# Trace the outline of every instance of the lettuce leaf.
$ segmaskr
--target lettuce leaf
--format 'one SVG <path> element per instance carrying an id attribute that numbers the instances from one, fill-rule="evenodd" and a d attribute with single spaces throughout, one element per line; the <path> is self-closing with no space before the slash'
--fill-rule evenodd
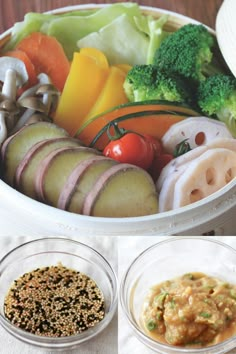
<path id="1" fill-rule="evenodd" d="M 16 23 L 13 27 L 12 35 L 10 40 L 4 48 L 4 51 L 11 50 L 25 37 L 31 33 L 39 31 L 57 38 L 57 39 L 62 45 L 68 58 L 72 59 L 74 51 L 78 51 L 78 48 L 76 44 L 78 40 L 92 32 L 97 31 L 118 17 L 123 14 L 127 14 L 135 26 L 133 16 L 140 17 L 141 15 L 141 11 L 139 7 L 136 3 L 117 3 L 106 6 L 101 9 L 93 11 L 81 10 L 74 13 L 61 14 L 55 15 L 51 14 L 29 13 L 24 16 L 24 21 Z"/>
<path id="2" fill-rule="evenodd" d="M 129 18 L 134 27 L 134 16 L 141 17 L 141 12 L 137 4 L 133 3 L 117 3 L 105 7 L 101 9 L 95 13 L 89 16 L 77 17 L 78 16 L 60 18 L 50 22 L 45 23 L 42 28 L 42 31 L 47 34 L 55 37 L 59 40 L 63 47 L 68 58 L 72 59 L 74 51 L 78 51 L 77 41 L 91 33 L 99 31 L 102 28 L 110 23 L 115 19 L 121 15 L 126 14 Z"/>
<path id="3" fill-rule="evenodd" d="M 24 21 L 16 23 L 13 27 L 11 38 L 5 46 L 3 51 L 12 50 L 25 37 L 31 33 L 39 31 L 43 33 L 54 37 L 61 43 L 66 55 L 70 61 L 73 57 L 73 53 L 81 48 L 86 46 L 95 47 L 103 51 L 108 58 L 110 64 L 125 63 L 132 65 L 137 64 L 144 64 L 148 62 L 153 55 L 155 49 L 163 38 L 163 34 L 162 27 L 167 19 L 164 17 L 158 20 L 143 15 L 141 9 L 137 3 L 129 2 L 125 3 L 117 3 L 106 5 L 102 8 L 94 8 L 90 10 L 83 9 L 61 14 L 53 14 L 29 13 L 25 15 Z"/>
<path id="4" fill-rule="evenodd" d="M 110 65 L 116 64 L 120 64 L 124 63 L 132 65 L 139 64 L 144 64 L 146 60 L 149 43 L 147 36 L 140 32 L 131 22 L 129 18 L 125 13 L 114 20 L 109 24 L 97 32 L 93 32 L 84 37 L 77 42 L 78 48 L 89 47 L 93 47 L 98 49 L 102 51 L 106 56 Z"/>
<path id="5" fill-rule="evenodd" d="M 146 34 L 149 38 L 149 43 L 147 53 L 146 64 L 153 64 L 153 61 L 156 50 L 158 49 L 162 41 L 167 37 L 169 33 L 165 31 L 164 30 L 163 28 L 167 21 L 169 16 L 168 15 L 164 15 L 157 19 L 156 19 L 149 15 L 150 16 L 135 17 L 134 19 L 138 29 Z"/>

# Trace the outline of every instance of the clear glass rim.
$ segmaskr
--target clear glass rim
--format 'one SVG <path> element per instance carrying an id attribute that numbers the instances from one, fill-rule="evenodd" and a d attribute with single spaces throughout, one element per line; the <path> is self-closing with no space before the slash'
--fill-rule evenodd
<path id="1" fill-rule="evenodd" d="M 105 329 L 112 319 L 116 311 L 118 299 L 118 285 L 116 273 L 111 265 L 102 254 L 90 246 L 89 246 L 82 242 L 67 238 L 61 237 L 53 237 L 47 237 L 31 240 L 19 245 L 8 252 L 0 261 L 0 267 L 6 259 L 16 252 L 23 248 L 28 246 L 28 245 L 40 243 L 47 241 L 54 242 L 64 242 L 74 244 L 77 246 L 85 248 L 96 255 L 102 262 L 108 272 L 111 284 L 112 290 L 111 304 L 110 305 L 109 310 L 106 314 L 104 319 L 93 327 L 81 333 L 72 336 L 55 338 L 36 335 L 21 329 L 15 326 L 0 313 L 0 323 L 6 331 L 15 337 L 29 344 L 36 346 L 53 349 L 62 349 L 76 346 L 90 339 L 91 339 Z"/>
<path id="2" fill-rule="evenodd" d="M 191 348 L 181 348 L 172 346 L 164 343 L 158 342 L 151 338 L 143 332 L 137 324 L 130 313 L 129 305 L 126 300 L 126 292 L 127 280 L 128 276 L 134 265 L 135 265 L 152 250 L 161 246 L 168 243 L 172 243 L 177 242 L 181 240 L 199 240 L 204 242 L 208 242 L 223 247 L 228 250 L 236 254 L 236 249 L 231 246 L 220 241 L 215 239 L 210 239 L 209 237 L 197 236 L 175 236 L 175 237 L 157 242 L 147 248 L 138 255 L 131 263 L 124 274 L 120 282 L 119 300 L 121 305 L 122 310 L 132 329 L 137 338 L 141 341 L 147 346 L 153 350 L 158 350 L 162 353 L 164 353 L 160 350 L 164 350 L 169 353 L 178 354 L 188 353 L 191 354 L 210 354 L 214 353 L 214 350 L 218 352 L 222 349 L 223 350 L 227 346 L 227 350 L 233 349 L 236 345 L 236 335 L 222 342 L 208 347 L 191 349 Z M 229 346 L 232 344 L 234 346 Z"/>

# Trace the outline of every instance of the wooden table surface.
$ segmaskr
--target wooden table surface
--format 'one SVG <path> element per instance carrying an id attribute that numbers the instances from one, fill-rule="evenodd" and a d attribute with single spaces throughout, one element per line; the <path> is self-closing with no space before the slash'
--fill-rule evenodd
<path id="1" fill-rule="evenodd" d="M 67 0 L 0 0 L 0 33 L 11 27 L 16 21 L 22 21 L 25 13 L 30 12 L 42 12 L 61 7 L 70 5 L 94 3 L 109 3 L 120 2 L 118 1 L 105 1 L 101 0 L 95 1 L 91 0 L 89 1 Z M 215 27 L 215 23 L 216 15 L 223 1 L 224 0 L 175 0 L 143 0 L 136 2 L 143 5 L 158 7 L 166 9 L 186 15 L 200 21 L 205 24 L 213 28 Z"/>

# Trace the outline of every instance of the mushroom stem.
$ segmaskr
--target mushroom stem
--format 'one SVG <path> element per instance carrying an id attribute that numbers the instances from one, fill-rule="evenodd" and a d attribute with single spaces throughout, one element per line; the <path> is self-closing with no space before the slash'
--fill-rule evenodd
<path id="1" fill-rule="evenodd" d="M 2 89 L 2 94 L 4 97 L 9 99 L 13 101 L 16 99 L 16 82 L 17 78 L 16 71 L 12 69 L 9 69 L 6 71 L 5 78 Z"/>
<path id="2" fill-rule="evenodd" d="M 45 73 L 40 73 L 37 77 L 38 79 L 38 83 L 35 85 L 31 87 L 25 91 L 21 94 L 20 99 L 22 99 L 26 97 L 34 96 L 39 88 L 43 85 L 46 84 L 50 84 L 51 82 L 49 77 Z"/>
<path id="3" fill-rule="evenodd" d="M 26 124 L 31 117 L 35 112 L 35 110 L 33 109 L 27 108 L 29 109 L 26 109 L 24 113 L 22 115 L 18 120 L 13 129 L 11 130 L 11 134 L 13 134 L 15 133 Z"/>
<path id="4" fill-rule="evenodd" d="M 42 101 L 46 108 L 45 109 L 45 114 L 48 115 L 49 113 L 52 101 L 52 99 L 51 94 L 47 93 L 44 93 L 42 99 Z"/>
<path id="5" fill-rule="evenodd" d="M 42 101 L 45 106 L 45 112 L 43 112 L 47 115 L 49 114 L 51 103 L 52 102 L 51 95 L 49 93 L 45 93 L 43 96 L 43 97 Z M 42 73 L 38 75 L 39 80 L 42 86 L 43 85 L 47 85 L 51 84 L 51 80 L 50 80 L 49 76 L 44 73 Z"/>
<path id="6" fill-rule="evenodd" d="M 0 59 L 0 79 L 3 83 L 2 89 L 2 93 L 3 98 L 11 101 L 15 101 L 16 97 L 17 87 L 21 87 L 28 79 L 28 74 L 24 63 L 19 59 L 6 56 L 2 56 Z M 3 108 L 0 112 L 0 144 L 6 139 L 7 135 L 7 130 L 11 129 L 11 127 L 14 123 L 14 114 L 11 112 L 6 112 Z M 7 126 L 5 119 L 7 114 L 8 115 Z"/>
<path id="7" fill-rule="evenodd" d="M 43 85 L 37 90 L 36 95 L 42 97 L 42 101 L 46 107 L 45 113 L 48 115 L 49 115 L 54 112 L 55 109 L 57 105 L 59 96 L 60 94 L 58 90 L 51 84 L 46 84 L 44 85 Z"/>
<path id="8" fill-rule="evenodd" d="M 16 81 L 17 77 L 16 76 L 16 72 L 12 69 L 7 69 L 5 75 L 5 79 L 2 88 L 2 96 L 6 99 L 15 100 L 16 96 Z M 6 112 L 2 111 L 0 111 L 0 145 L 6 138 L 8 133 L 5 119 L 6 115 Z M 8 121 L 9 125 L 13 125 L 13 119 L 14 117 L 9 114 L 8 117 L 9 123 Z"/>
<path id="9" fill-rule="evenodd" d="M 8 100 L 14 101 L 16 98 L 16 94 L 17 86 L 16 81 L 17 83 L 17 75 L 16 71 L 12 69 L 8 69 L 5 74 L 5 78 L 2 89 L 2 95 L 3 95 L 5 99 L 10 99 Z M 7 131 L 7 130 L 14 126 L 15 121 L 14 116 L 13 114 L 9 114 L 7 120 L 7 126 L 6 128 L 6 123 L 5 121 L 6 133 Z M 6 117 L 6 115 L 3 116 Z"/>
<path id="10" fill-rule="evenodd" d="M 5 140 L 7 137 L 7 130 L 5 121 L 5 117 L 6 113 L 2 111 L 0 113 L 0 144 L 2 144 Z"/>

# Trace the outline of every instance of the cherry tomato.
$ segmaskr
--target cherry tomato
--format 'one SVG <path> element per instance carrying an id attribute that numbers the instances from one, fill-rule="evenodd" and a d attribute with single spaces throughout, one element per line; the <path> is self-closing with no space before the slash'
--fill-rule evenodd
<path id="1" fill-rule="evenodd" d="M 162 170 L 173 158 L 174 157 L 170 154 L 164 153 L 157 156 L 155 157 L 151 166 L 149 170 L 149 172 L 151 175 L 154 181 L 156 182 Z"/>
<path id="2" fill-rule="evenodd" d="M 151 144 L 153 148 L 154 152 L 154 157 L 161 155 L 163 152 L 163 148 L 161 142 L 157 139 L 152 136 L 148 135 L 144 135 L 144 136 Z"/>
<path id="3" fill-rule="evenodd" d="M 103 154 L 108 157 L 112 158 L 120 162 L 125 163 L 129 163 L 140 167 L 146 170 L 151 166 L 154 156 L 154 150 L 150 141 L 143 136 L 130 132 L 132 133 L 127 133 L 120 138 L 119 139 L 110 141 L 103 151 Z"/>

